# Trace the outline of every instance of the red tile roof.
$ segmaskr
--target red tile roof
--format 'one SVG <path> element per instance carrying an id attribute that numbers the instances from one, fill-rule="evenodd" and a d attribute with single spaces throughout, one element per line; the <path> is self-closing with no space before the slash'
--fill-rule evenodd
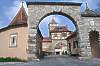
<path id="1" fill-rule="evenodd" d="M 6 30 L 10 28 L 12 28 L 15 27 L 13 28 L 23 26 L 27 26 L 27 15 L 25 10 L 23 6 L 22 4 L 22 6 L 15 17 L 13 19 L 9 25 L 8 26 L 1 29 L 0 30 L 1 31 Z M 13 26 L 14 27 L 12 27 L 12 26 Z"/>
<path id="2" fill-rule="evenodd" d="M 51 42 L 52 40 L 51 41 L 50 37 L 43 37 L 42 43 L 43 42 Z"/>
<path id="3" fill-rule="evenodd" d="M 65 27 L 67 26 L 58 26 L 54 28 L 51 32 L 69 32 L 69 30 Z"/>
<path id="4" fill-rule="evenodd" d="M 51 21 L 49 24 L 57 24 L 57 23 L 53 17 Z"/>
<path id="5" fill-rule="evenodd" d="M 9 25 L 10 26 L 22 24 L 27 24 L 27 15 L 25 10 L 23 6 L 22 4 L 22 6 L 15 17 L 14 18 Z"/>

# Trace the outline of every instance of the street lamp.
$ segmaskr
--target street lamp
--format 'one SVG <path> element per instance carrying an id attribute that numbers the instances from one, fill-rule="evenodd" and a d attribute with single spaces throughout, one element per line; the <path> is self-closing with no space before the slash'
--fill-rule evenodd
<path id="1" fill-rule="evenodd" d="M 95 30 L 95 21 L 93 19 L 89 19 L 89 25 L 91 30 Z"/>

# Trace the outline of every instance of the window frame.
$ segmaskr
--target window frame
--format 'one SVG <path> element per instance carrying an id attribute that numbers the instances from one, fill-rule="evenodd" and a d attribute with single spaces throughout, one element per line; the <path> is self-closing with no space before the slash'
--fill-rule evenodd
<path id="1" fill-rule="evenodd" d="M 11 35 L 10 33 L 9 44 L 9 48 L 16 48 L 17 46 L 18 37 L 18 33 L 12 33 Z M 16 42 L 12 44 L 12 41 L 15 36 L 15 38 L 14 42 Z"/>
<path id="2" fill-rule="evenodd" d="M 62 31 L 61 37 L 66 37 L 67 35 L 67 33 L 63 32 Z"/>

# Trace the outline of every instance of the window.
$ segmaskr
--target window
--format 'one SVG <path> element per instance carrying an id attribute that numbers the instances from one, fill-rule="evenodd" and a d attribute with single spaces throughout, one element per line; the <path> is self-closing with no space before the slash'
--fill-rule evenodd
<path id="1" fill-rule="evenodd" d="M 54 39 L 57 39 L 57 37 L 54 37 Z"/>
<path id="2" fill-rule="evenodd" d="M 64 39 L 64 37 L 61 38 Z"/>
<path id="3" fill-rule="evenodd" d="M 60 39 L 60 37 L 57 38 Z"/>
<path id="4" fill-rule="evenodd" d="M 71 43 L 68 43 L 69 54 L 70 52 L 71 54 Z"/>
<path id="5" fill-rule="evenodd" d="M 68 35 L 66 33 L 62 33 L 62 37 L 66 37 Z"/>
<path id="6" fill-rule="evenodd" d="M 57 37 L 57 34 L 55 32 L 54 37 Z"/>
<path id="7" fill-rule="evenodd" d="M 52 34 L 52 37 L 53 39 L 57 39 L 58 36 L 55 32 L 53 36 Z"/>
<path id="8" fill-rule="evenodd" d="M 78 47 L 79 49 L 78 42 L 79 41 L 75 41 L 77 49 Z"/>
<path id="9" fill-rule="evenodd" d="M 73 48 L 76 48 L 75 41 L 73 43 Z"/>
<path id="10" fill-rule="evenodd" d="M 17 33 L 13 33 L 15 34 L 11 34 L 10 37 L 10 43 L 9 47 L 17 47 Z"/>
<path id="11" fill-rule="evenodd" d="M 78 48 L 78 41 L 74 41 L 73 44 L 73 48 Z"/>

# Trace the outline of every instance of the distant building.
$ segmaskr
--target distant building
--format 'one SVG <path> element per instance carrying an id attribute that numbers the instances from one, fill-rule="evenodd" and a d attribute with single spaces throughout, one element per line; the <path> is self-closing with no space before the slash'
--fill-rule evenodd
<path id="1" fill-rule="evenodd" d="M 52 20 L 49 24 L 49 30 L 50 34 L 49 37 L 44 37 L 43 40 L 43 44 L 42 42 L 43 48 L 42 46 L 43 50 L 43 51 L 48 52 L 53 54 L 57 54 L 61 55 L 66 53 L 67 51 L 67 43 L 66 39 L 71 33 L 72 32 L 68 30 L 66 26 L 60 26 L 62 25 L 59 26 L 57 22 L 56 22 L 54 18 L 52 18 Z"/>
<path id="2" fill-rule="evenodd" d="M 68 53 L 70 55 L 77 55 L 75 56 L 79 55 L 80 51 L 79 46 L 78 42 L 79 44 L 78 40 L 79 41 L 78 39 L 77 32 L 73 32 L 70 36 L 68 36 L 66 40 L 67 40 Z"/>
<path id="3" fill-rule="evenodd" d="M 53 41 L 49 38 L 51 37 L 43 37 L 42 44 L 42 51 L 46 51 L 44 52 L 49 51 L 49 48 L 52 42 Z"/>

